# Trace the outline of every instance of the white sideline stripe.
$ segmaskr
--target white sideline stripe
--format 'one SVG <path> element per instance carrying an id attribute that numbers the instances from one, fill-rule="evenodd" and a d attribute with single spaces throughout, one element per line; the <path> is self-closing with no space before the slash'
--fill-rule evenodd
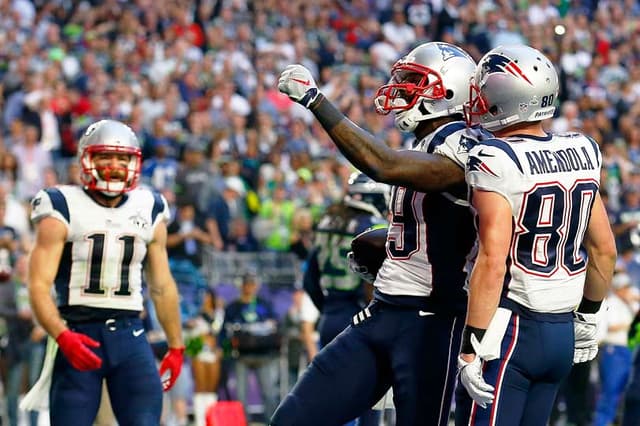
<path id="1" fill-rule="evenodd" d="M 443 413 L 445 409 L 445 397 L 448 381 L 449 383 L 449 375 L 451 364 L 453 348 L 454 338 L 454 333 L 456 324 L 458 318 L 454 318 L 450 332 L 450 337 L 447 362 L 447 372 L 445 376 L 444 385 L 441 391 L 442 398 L 441 399 L 440 410 L 438 418 L 438 426 L 443 419 L 445 425 L 447 425 L 449 412 Z M 450 403 L 446 408 L 450 409 Z M 454 375 L 453 379 L 456 380 L 456 375 Z M 452 397 L 453 400 L 453 394 Z"/>
<path id="2" fill-rule="evenodd" d="M 492 409 L 491 417 L 493 420 L 491 423 L 492 426 L 496 426 L 495 425 L 497 418 L 496 412 L 497 413 L 500 400 L 500 394 L 503 388 L 503 382 L 507 367 L 516 349 L 518 343 L 519 331 L 519 315 L 514 314 L 515 318 L 514 330 L 513 345 L 510 349 L 505 355 L 505 359 L 501 367 L 502 371 L 499 371 L 499 376 L 497 377 L 495 389 L 494 394 L 494 401 Z"/>

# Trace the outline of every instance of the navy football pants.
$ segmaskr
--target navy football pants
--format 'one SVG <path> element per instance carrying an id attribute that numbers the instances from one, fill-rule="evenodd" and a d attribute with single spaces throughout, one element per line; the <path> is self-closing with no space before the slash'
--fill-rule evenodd
<path id="1" fill-rule="evenodd" d="M 456 363 L 464 320 L 463 316 L 442 316 L 431 314 L 421 316 L 417 308 L 399 307 L 376 301 L 358 315 L 362 319 L 348 327 L 318 354 L 299 381 L 277 409 L 271 421 L 272 426 L 333 426 L 340 425 L 356 417 L 377 402 L 393 384 L 397 426 L 446 425 L 455 381 Z"/>
<path id="2" fill-rule="evenodd" d="M 55 362 L 50 393 L 50 417 L 52 426 L 91 426 L 97 413 L 101 397 L 103 377 L 106 380 L 112 408 L 120 426 L 159 426 L 162 407 L 162 388 L 153 353 L 144 333 L 142 321 L 136 318 L 118 320 L 110 323 L 98 322 L 71 325 L 71 329 L 89 336 L 100 343 L 100 348 L 91 348 L 103 361 L 102 368 L 87 372 L 81 372 L 71 366 L 62 352 L 58 351 Z"/>
<path id="3" fill-rule="evenodd" d="M 350 324 L 352 317 L 360 311 L 362 308 L 354 304 L 343 304 L 339 305 L 339 309 L 330 309 L 328 313 L 323 313 L 318 324 L 319 339 L 321 348 L 326 346 Z M 358 426 L 379 426 L 382 411 L 376 410 L 368 409 L 356 419 Z M 346 423 L 345 426 L 352 426 L 357 423 L 353 422 Z M 325 304 L 325 309 L 328 307 Z"/>
<path id="4" fill-rule="evenodd" d="M 339 310 L 333 310 L 327 313 L 323 312 L 318 323 L 319 342 L 321 347 L 325 347 L 350 324 L 353 316 L 359 312 L 362 308 L 355 305 L 345 305 Z"/>
<path id="5" fill-rule="evenodd" d="M 537 426 L 546 426 L 561 382 L 569 374 L 573 362 L 574 340 L 573 321 L 570 313 L 566 315 L 562 322 L 546 322 L 528 318 L 513 313 L 502 341 L 500 358 L 484 363 L 483 376 L 486 382 L 494 386 L 494 403 L 483 409 L 472 401 L 462 384 L 459 383 L 456 392 L 456 426 L 472 425 Z"/>

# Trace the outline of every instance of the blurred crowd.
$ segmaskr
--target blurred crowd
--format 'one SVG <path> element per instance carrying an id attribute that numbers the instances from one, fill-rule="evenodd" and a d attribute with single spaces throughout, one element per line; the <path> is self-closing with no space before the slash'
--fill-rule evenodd
<path id="1" fill-rule="evenodd" d="M 191 326 L 202 313 L 201 292 L 220 283 L 206 282 L 202 252 L 251 252 L 264 251 L 294 253 L 302 263 L 312 242 L 314 222 L 329 204 L 343 196 L 352 169 L 310 113 L 277 91 L 277 76 L 286 65 L 299 62 L 311 69 L 321 88 L 352 120 L 396 149 L 408 146 L 407 136 L 393 127 L 393 117 L 376 115 L 371 101 L 378 87 L 388 80 L 390 66 L 405 52 L 423 41 L 440 40 L 463 46 L 477 60 L 489 49 L 502 44 L 526 43 L 544 52 L 557 65 L 561 80 L 558 114 L 547 125 L 555 132 L 578 130 L 594 138 L 603 150 L 602 188 L 620 248 L 619 274 L 625 274 L 631 288 L 640 288 L 640 36 L 640 2 L 633 0 L 267 0 L 135 0 L 0 0 L 0 280 L 15 286 L 13 313 L 2 312 L 3 317 L 30 319 L 23 298 L 23 259 L 30 247 L 29 202 L 38 189 L 61 183 L 78 183 L 78 165 L 74 159 L 77 141 L 88 124 L 104 117 L 128 122 L 143 143 L 143 183 L 164 193 L 174 213 L 168 236 L 172 267 L 184 295 L 183 314 Z M 25 342 L 41 341 L 43 334 L 29 326 L 15 337 Z M 637 310 L 637 294 L 628 297 L 631 309 Z"/>

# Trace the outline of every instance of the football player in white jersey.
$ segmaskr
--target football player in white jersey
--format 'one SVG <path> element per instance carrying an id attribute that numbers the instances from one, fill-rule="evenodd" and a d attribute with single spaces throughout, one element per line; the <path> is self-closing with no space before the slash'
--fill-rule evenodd
<path id="1" fill-rule="evenodd" d="M 456 425 L 546 425 L 560 384 L 575 362 L 583 362 L 593 358 L 597 351 L 595 315 L 610 286 L 616 257 L 615 242 L 599 192 L 602 157 L 596 142 L 580 133 L 548 134 L 541 121 L 553 116 L 559 85 L 555 67 L 542 53 L 528 46 L 507 46 L 494 48 L 479 61 L 471 86 L 470 99 L 465 108 L 469 123 L 480 124 L 495 135 L 494 139 L 483 140 L 470 150 L 466 171 L 478 232 L 476 256 L 469 283 L 469 304 L 459 364 L 461 384 L 456 395 Z"/>
<path id="2" fill-rule="evenodd" d="M 169 270 L 166 248 L 168 207 L 165 199 L 157 193 L 136 187 L 140 173 L 141 153 L 139 141 L 133 131 L 123 123 L 111 120 L 102 120 L 91 125 L 79 141 L 78 152 L 83 186 L 58 186 L 40 191 L 32 201 L 32 220 L 36 227 L 36 241 L 30 257 L 29 272 L 29 296 L 36 318 L 59 346 L 53 367 L 49 397 L 51 425 L 92 425 L 100 403 L 103 378 L 106 382 L 113 410 L 119 424 L 158 426 L 160 422 L 163 392 L 172 386 L 180 372 L 184 352 L 176 285 Z M 169 348 L 158 371 L 151 348 L 147 341 L 140 315 L 143 308 L 143 266 L 146 273 L 146 282 L 160 322 L 166 334 Z M 55 301 L 51 286 L 55 286 Z"/>
<path id="3" fill-rule="evenodd" d="M 391 79 L 377 91 L 375 102 L 377 111 L 383 114 L 394 113 L 396 127 L 405 132 L 412 132 L 416 139 L 412 150 L 396 151 L 347 119 L 318 89 L 310 72 L 301 65 L 290 65 L 281 73 L 279 90 L 311 110 L 343 154 L 359 169 L 375 180 L 394 185 L 389 206 L 390 222 L 386 245 L 387 256 L 374 282 L 374 302 L 353 318 L 351 325 L 319 353 L 305 374 L 281 404 L 272 419 L 272 425 L 338 425 L 354 417 L 379 399 L 389 386 L 393 386 L 397 425 L 446 425 L 448 419 L 456 372 L 455 362 L 460 345 L 466 302 L 464 264 L 475 238 L 471 214 L 468 208 L 464 171 L 468 149 L 477 142 L 474 129 L 467 129 L 462 114 L 462 107 L 468 96 L 468 82 L 475 69 L 475 62 L 462 49 L 447 43 L 433 42 L 420 45 L 396 62 L 391 71 Z"/>

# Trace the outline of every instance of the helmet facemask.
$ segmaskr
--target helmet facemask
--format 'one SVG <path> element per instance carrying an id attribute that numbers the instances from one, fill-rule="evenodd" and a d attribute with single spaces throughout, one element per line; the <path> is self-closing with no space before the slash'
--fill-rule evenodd
<path id="1" fill-rule="evenodd" d="M 441 100 L 445 98 L 446 91 L 440 74 L 426 66 L 414 63 L 405 63 L 399 62 L 392 69 L 392 77 L 389 83 L 379 88 L 374 101 L 376 111 L 380 114 L 385 115 L 393 111 L 396 115 L 396 126 L 403 131 L 413 131 L 419 122 L 425 120 L 430 114 L 426 107 L 426 102 Z"/>
<path id="2" fill-rule="evenodd" d="M 469 87 L 469 99 L 463 106 L 464 118 L 468 126 L 472 126 L 479 123 L 475 118 L 490 113 L 488 104 L 485 98 L 483 97 L 482 92 L 475 82 L 475 78 L 472 76 Z"/>
<path id="3" fill-rule="evenodd" d="M 469 79 L 475 71 L 475 63 L 471 57 L 461 49 L 451 44 L 440 42 L 427 42 L 415 48 L 396 63 L 391 70 L 391 80 L 378 90 L 374 102 L 377 112 L 381 114 L 395 113 L 395 124 L 398 129 L 405 132 L 414 132 L 420 122 L 462 113 L 463 105 L 466 100 Z"/>
<path id="4" fill-rule="evenodd" d="M 92 145 L 86 147 L 82 152 L 80 157 L 81 173 L 81 178 L 82 182 L 87 189 L 99 192 L 108 197 L 116 197 L 135 188 L 139 180 L 141 167 L 141 153 L 139 148 L 133 147 L 101 145 Z M 109 160 L 107 165 L 97 165 L 95 159 L 96 154 L 110 154 L 114 155 L 121 154 L 127 155 L 129 159 L 126 166 L 113 166 L 114 160 Z"/>
<path id="5" fill-rule="evenodd" d="M 445 91 L 441 76 L 435 71 L 423 65 L 412 63 L 397 63 L 392 69 L 392 76 L 389 82 L 378 89 L 375 100 L 376 111 L 380 114 L 385 115 L 392 111 L 404 111 L 413 108 L 421 98 L 436 100 L 444 98 Z"/>

